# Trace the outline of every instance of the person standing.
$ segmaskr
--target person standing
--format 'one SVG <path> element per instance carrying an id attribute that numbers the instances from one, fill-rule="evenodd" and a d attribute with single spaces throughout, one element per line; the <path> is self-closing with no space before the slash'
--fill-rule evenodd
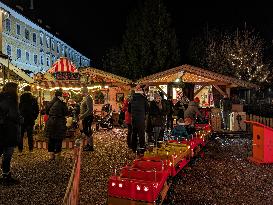
<path id="1" fill-rule="evenodd" d="M 167 113 L 167 130 L 172 130 L 173 128 L 173 116 L 174 110 L 173 112 L 174 106 L 172 100 L 172 96 L 168 96 L 168 98 L 166 103 L 167 109 L 166 107 Z"/>
<path id="2" fill-rule="evenodd" d="M 33 128 L 35 124 L 35 120 L 37 119 L 39 112 L 39 108 L 37 100 L 31 93 L 31 88 L 30 86 L 26 86 L 25 88 L 24 86 L 24 93 L 21 95 L 20 100 L 19 107 L 20 113 L 23 117 L 24 119 L 24 123 L 21 128 L 21 136 L 18 147 L 19 153 L 22 153 L 23 149 L 23 141 L 24 133 L 27 132 L 28 142 L 29 151 L 32 152 L 33 150 Z"/>
<path id="3" fill-rule="evenodd" d="M 92 137 L 93 131 L 92 132 L 93 113 L 93 100 L 89 94 L 87 86 L 82 88 L 82 93 L 84 97 L 80 107 L 80 114 L 79 118 L 81 121 L 83 130 L 82 131 L 85 135 L 87 138 L 87 145 L 82 149 L 85 151 L 94 151 L 93 140 L 93 135 Z"/>
<path id="4" fill-rule="evenodd" d="M 124 99 L 123 107 L 123 111 L 125 114 L 125 122 L 127 126 L 128 130 L 127 139 L 127 144 L 129 148 L 132 148 L 132 122 L 131 115 L 130 110 L 131 112 L 131 107 L 130 96 L 128 96 L 128 97 Z"/>
<path id="5" fill-rule="evenodd" d="M 20 126 L 23 122 L 23 118 L 19 115 L 18 96 L 17 92 L 18 84 L 11 82 L 5 84 L 1 93 L 0 94 L 0 156 L 2 156 L 2 176 L 0 179 L 0 184 L 6 185 L 10 185 L 20 183 L 17 179 L 12 178 L 10 170 L 10 165 L 14 149 L 18 144 L 18 140 L 20 137 Z"/>
<path id="6" fill-rule="evenodd" d="M 154 100 L 152 101 L 150 105 L 150 109 L 149 114 L 151 118 L 151 125 L 155 134 L 155 144 L 157 144 L 157 141 L 162 141 L 164 136 L 164 126 L 166 118 L 166 110 L 165 103 L 162 102 L 162 99 L 160 95 L 156 93 L 154 95 Z"/>
<path id="7" fill-rule="evenodd" d="M 229 126 L 230 122 L 230 121 L 229 117 L 231 113 L 232 107 L 232 102 L 228 96 L 226 93 L 223 98 L 223 99 L 220 100 L 220 106 L 222 117 L 222 128 L 225 130 L 229 130 L 230 124 Z"/>
<path id="8" fill-rule="evenodd" d="M 66 129 L 67 131 L 66 122 L 66 117 L 68 114 L 68 108 L 65 102 L 64 103 L 64 98 L 62 97 L 63 93 L 61 89 L 55 91 L 55 96 L 52 101 L 49 102 L 46 109 L 46 113 L 49 117 L 46 123 L 45 130 L 45 135 L 48 139 L 48 150 L 51 161 L 55 159 L 55 157 L 59 158 L 61 153 L 62 147 L 62 143 L 63 139 L 66 135 Z"/>
<path id="9" fill-rule="evenodd" d="M 140 154 L 144 153 L 145 149 L 145 123 L 146 115 L 148 111 L 148 103 L 146 98 L 144 95 L 144 91 L 142 86 L 138 85 L 137 84 L 135 92 L 132 97 L 131 104 L 132 125 L 132 148 L 135 153 L 137 151 L 138 139 L 139 141 Z"/>
<path id="10" fill-rule="evenodd" d="M 190 118 L 192 122 L 192 126 L 194 126 L 196 119 L 197 116 L 200 116 L 202 119 L 203 117 L 200 111 L 199 111 L 197 103 L 194 101 L 190 101 L 188 107 L 185 111 L 184 115 L 184 119 L 189 118 Z"/>

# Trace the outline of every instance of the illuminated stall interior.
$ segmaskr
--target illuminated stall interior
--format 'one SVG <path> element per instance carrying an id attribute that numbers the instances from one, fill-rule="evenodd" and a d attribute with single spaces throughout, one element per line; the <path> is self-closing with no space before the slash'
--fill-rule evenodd
<path id="1" fill-rule="evenodd" d="M 229 97 L 231 88 L 240 87 L 252 89 L 258 88 L 258 86 L 254 84 L 235 78 L 227 76 L 210 71 L 197 67 L 189 65 L 184 65 L 177 67 L 161 72 L 148 76 L 137 81 L 141 84 L 149 85 L 151 97 L 154 91 L 160 91 L 164 93 L 165 97 L 169 95 L 176 101 L 178 95 L 180 95 L 183 90 L 183 84 L 190 84 L 194 85 L 193 94 L 191 98 L 198 97 L 200 100 L 201 106 L 213 106 L 213 100 L 212 89 L 216 90 L 222 95 L 227 94 Z M 150 98 L 153 99 L 153 97 Z"/>

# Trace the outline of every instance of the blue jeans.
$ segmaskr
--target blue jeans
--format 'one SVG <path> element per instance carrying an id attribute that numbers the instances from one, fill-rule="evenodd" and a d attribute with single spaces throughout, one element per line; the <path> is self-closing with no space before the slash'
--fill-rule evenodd
<path id="1" fill-rule="evenodd" d="M 12 157 L 14 149 L 14 147 L 1 147 L 0 145 L 0 157 L 2 154 L 2 170 L 3 174 L 9 174 L 10 170 L 10 164 Z"/>

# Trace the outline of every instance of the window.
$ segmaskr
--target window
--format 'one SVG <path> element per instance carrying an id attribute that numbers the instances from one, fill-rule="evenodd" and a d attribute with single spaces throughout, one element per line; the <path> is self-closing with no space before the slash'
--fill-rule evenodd
<path id="1" fill-rule="evenodd" d="M 26 62 L 30 62 L 30 55 L 28 51 L 26 51 Z"/>
<path id="2" fill-rule="evenodd" d="M 21 49 L 17 48 L 17 59 L 21 59 Z"/>
<path id="3" fill-rule="evenodd" d="M 28 41 L 29 39 L 29 30 L 27 29 L 25 29 L 25 37 Z"/>
<path id="4" fill-rule="evenodd" d="M 43 43 L 43 33 L 40 33 L 40 44 L 42 47 Z"/>
<path id="5" fill-rule="evenodd" d="M 10 32 L 11 28 L 11 24 L 10 19 L 6 19 L 6 31 Z"/>
<path id="6" fill-rule="evenodd" d="M 17 35 L 21 35 L 21 26 L 18 24 L 17 23 L 16 29 L 16 33 Z"/>
<path id="7" fill-rule="evenodd" d="M 52 64 L 54 64 L 55 60 L 55 56 L 53 54 L 52 56 Z"/>
<path id="8" fill-rule="evenodd" d="M 54 52 L 54 45 L 55 47 L 54 43 L 54 39 L 51 39 L 51 48 Z"/>
<path id="9" fill-rule="evenodd" d="M 46 59 L 46 65 L 49 66 L 50 64 L 49 56 L 47 56 Z"/>
<path id="10" fill-rule="evenodd" d="M 11 56 L 11 46 L 9 45 L 7 45 L 7 49 L 6 52 L 7 50 L 6 54 L 9 56 Z"/>
<path id="11" fill-rule="evenodd" d="M 44 63 L 44 58 L 43 53 L 41 53 L 40 60 L 41 65 L 45 64 Z"/>
<path id="12" fill-rule="evenodd" d="M 38 62 L 38 57 L 35 53 L 34 55 L 34 59 L 33 57 L 34 63 L 36 66 Z"/>
<path id="13" fill-rule="evenodd" d="M 49 48 L 50 42 L 49 43 L 50 40 L 48 36 L 46 36 L 46 44 L 47 48 Z"/>
<path id="14" fill-rule="evenodd" d="M 37 37 L 35 32 L 34 34 L 33 32 L 33 43 L 37 44 L 36 43 Z"/>
<path id="15" fill-rule="evenodd" d="M 57 43 L 57 53 L 61 52 L 60 51 L 60 43 Z"/>

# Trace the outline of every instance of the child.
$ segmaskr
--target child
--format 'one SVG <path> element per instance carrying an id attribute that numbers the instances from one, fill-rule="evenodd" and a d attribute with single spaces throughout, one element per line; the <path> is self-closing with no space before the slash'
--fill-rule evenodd
<path id="1" fill-rule="evenodd" d="M 189 135 L 187 132 L 186 127 L 185 129 L 185 124 L 182 118 L 180 118 L 177 122 L 178 125 L 172 130 L 172 137 L 173 135 L 176 139 L 177 137 L 179 141 L 183 138 L 184 138 L 188 139 Z"/>

